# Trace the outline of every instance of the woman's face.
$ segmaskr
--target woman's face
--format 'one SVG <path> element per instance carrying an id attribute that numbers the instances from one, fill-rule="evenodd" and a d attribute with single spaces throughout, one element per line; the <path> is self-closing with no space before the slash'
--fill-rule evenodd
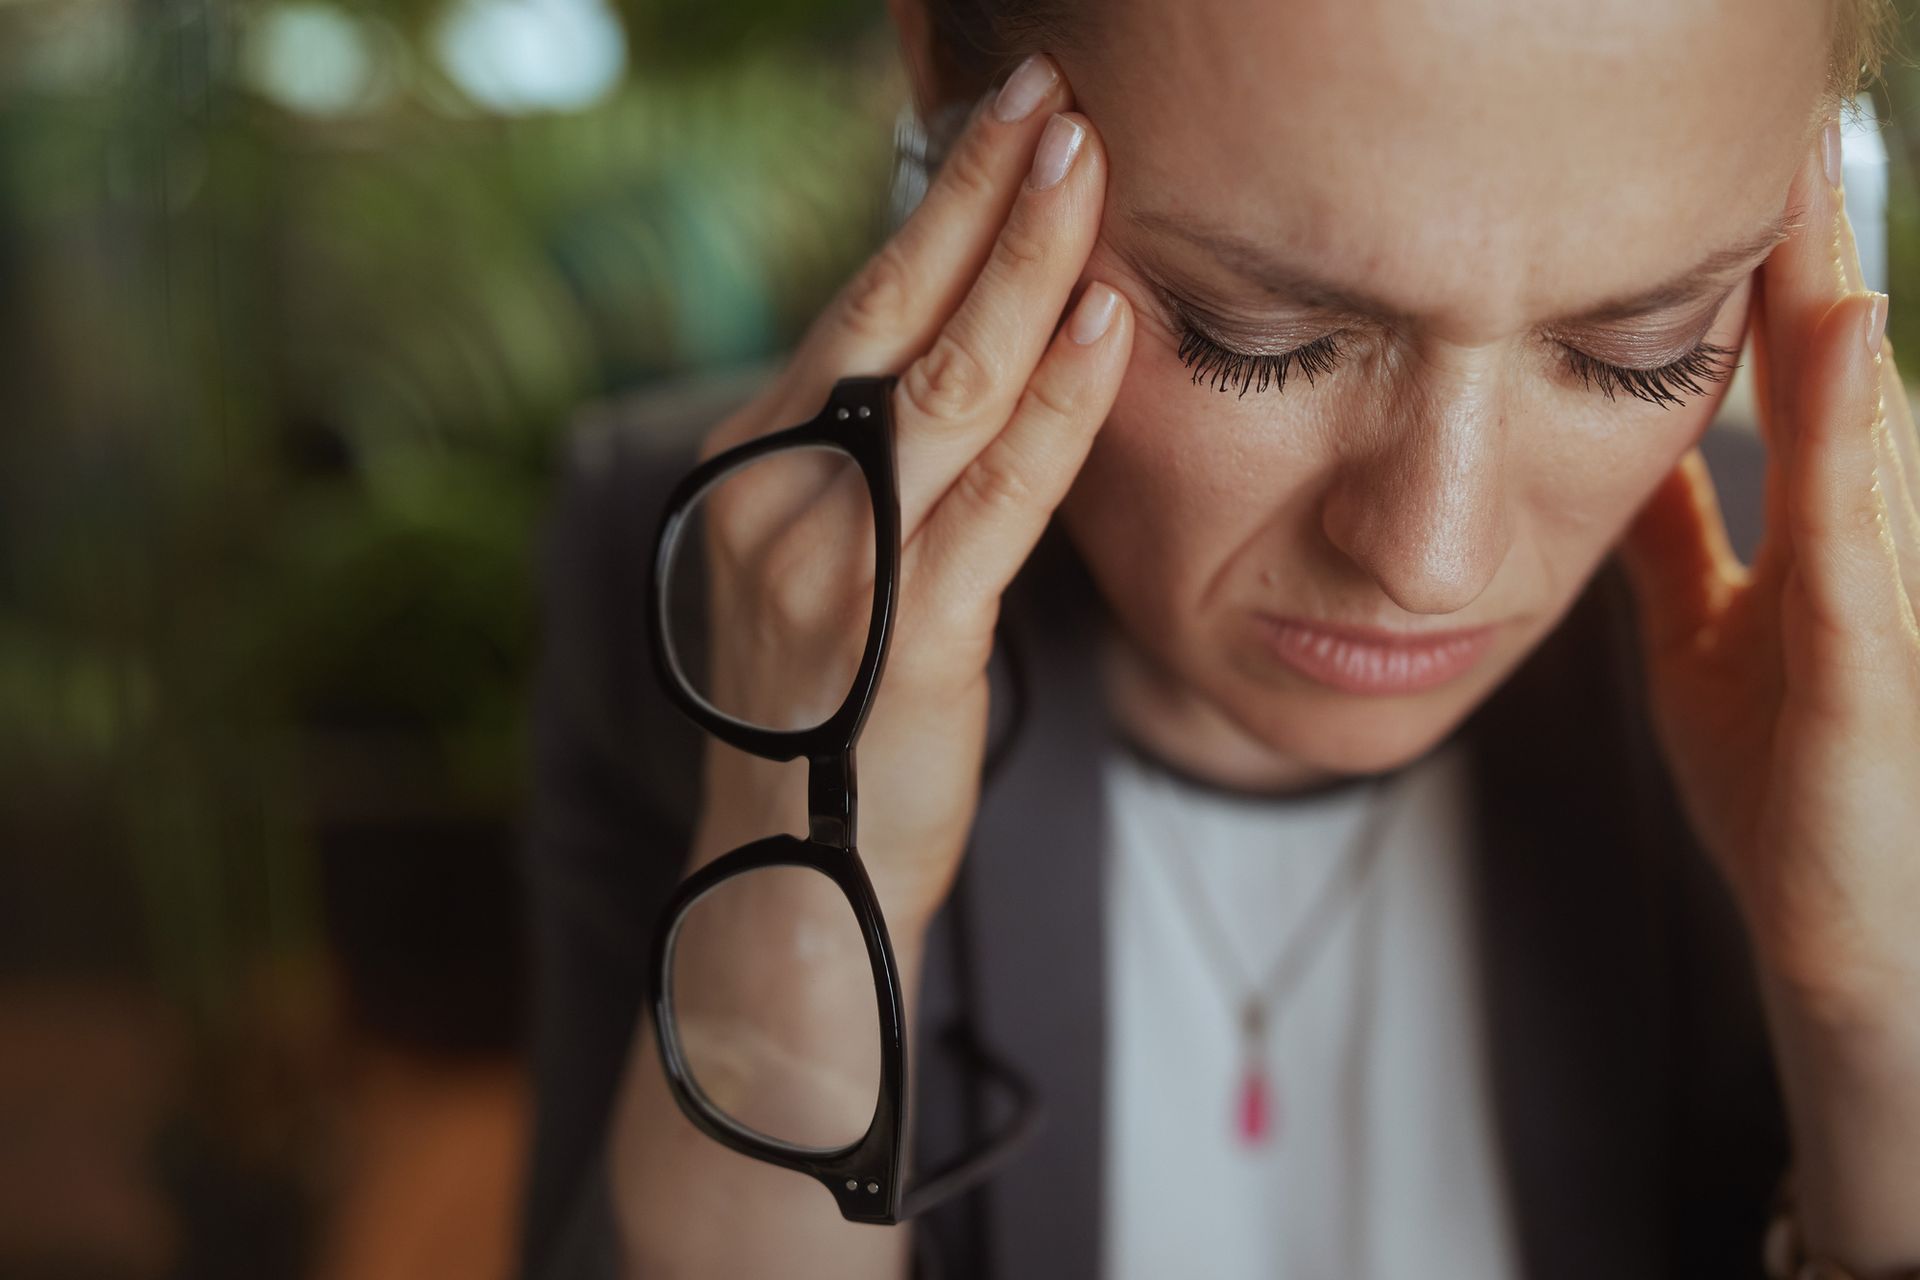
<path id="1" fill-rule="evenodd" d="M 1426 751 L 1477 705 L 1555 624 L 1645 497 L 1704 431 L 1725 385 L 1696 372 L 1697 395 L 1668 375 L 1681 404 L 1649 403 L 1597 367 L 1649 368 L 1685 359 L 1701 342 L 1740 348 L 1752 271 L 1779 235 L 1788 180 L 1813 138 L 1825 72 L 1826 6 L 1811 0 L 1286 0 L 1109 0 L 1095 49 L 1060 57 L 1079 104 L 1100 130 L 1111 161 L 1102 235 L 1085 272 L 1124 291 L 1138 313 L 1133 357 L 1118 402 L 1061 514 L 1137 656 L 1185 708 L 1265 757 L 1323 772 L 1386 769 Z M 1423 662 L 1340 664 L 1341 650 L 1307 643 L 1300 664 L 1262 615 L 1409 632 L 1493 628 L 1483 652 L 1455 675 Z M 1272 359 L 1239 372 L 1205 356 L 1202 385 L 1180 349 L 1191 330 L 1230 351 L 1274 356 L 1311 343 L 1276 390 Z M 1425 671 L 1428 687 L 1384 684 Z"/>

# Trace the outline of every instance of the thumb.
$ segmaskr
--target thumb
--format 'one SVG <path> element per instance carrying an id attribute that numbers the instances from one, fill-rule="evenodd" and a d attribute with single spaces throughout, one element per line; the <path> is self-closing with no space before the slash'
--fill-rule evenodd
<path id="1" fill-rule="evenodd" d="M 1634 516 L 1618 547 L 1620 558 L 1638 603 L 1643 639 L 1651 656 L 1686 648 L 1717 615 L 1743 570 L 1731 546 L 1711 476 L 1697 447 L 1690 447 Z"/>

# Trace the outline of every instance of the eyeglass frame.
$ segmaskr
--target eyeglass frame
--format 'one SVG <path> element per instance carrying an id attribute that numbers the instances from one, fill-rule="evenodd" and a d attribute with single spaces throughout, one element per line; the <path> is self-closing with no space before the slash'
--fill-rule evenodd
<path id="1" fill-rule="evenodd" d="M 857 797 L 855 749 L 883 673 L 899 596 L 901 525 L 892 407 L 897 374 L 839 378 L 815 418 L 732 446 L 698 464 L 674 485 L 659 521 L 649 575 L 648 628 L 655 675 L 677 707 L 702 728 L 741 750 L 774 761 L 808 758 L 808 837 L 777 834 L 734 849 L 682 878 L 660 913 L 649 966 L 649 1004 L 656 1044 L 672 1095 L 684 1114 L 708 1136 L 743 1154 L 814 1177 L 832 1193 L 844 1219 L 890 1226 L 915 1217 L 981 1181 L 1023 1142 L 1039 1118 L 1033 1087 L 1022 1073 L 975 1041 L 958 1046 L 974 1070 L 1008 1090 L 1015 1113 L 1001 1131 L 904 1187 L 908 1062 L 904 991 L 883 913 L 855 844 Z M 814 1147 L 781 1141 L 738 1122 L 711 1102 L 689 1069 L 673 1017 L 673 946 L 688 911 L 699 898 L 732 877 L 778 866 L 796 866 L 822 873 L 842 891 L 859 925 L 872 971 L 880 1029 L 881 1075 L 873 1116 L 863 1137 L 839 1147 Z M 847 696 L 833 714 L 810 728 L 778 731 L 739 720 L 707 702 L 688 679 L 668 635 L 672 558 L 698 499 L 724 476 L 780 451 L 819 448 L 843 451 L 862 470 L 873 512 L 876 565 L 866 646 Z"/>

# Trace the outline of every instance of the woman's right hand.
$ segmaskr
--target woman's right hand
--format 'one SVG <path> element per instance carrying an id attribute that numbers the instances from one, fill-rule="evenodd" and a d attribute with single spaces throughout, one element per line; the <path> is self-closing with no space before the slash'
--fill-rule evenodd
<path id="1" fill-rule="evenodd" d="M 1044 58 L 973 118 L 913 215 L 810 327 L 779 377 L 705 439 L 702 457 L 815 416 L 840 377 L 898 373 L 892 404 L 901 512 L 901 578 L 890 650 L 857 750 L 858 846 L 891 932 L 911 1023 L 927 926 L 950 888 L 975 818 L 987 727 L 988 665 L 1001 596 L 1067 491 L 1114 399 L 1131 351 L 1133 315 L 1116 290 L 1092 283 L 1055 333 L 1097 236 L 1106 176 L 1100 145 L 1085 117 L 1069 113 L 1064 81 Z M 871 1120 L 880 1071 L 873 989 L 843 901 L 807 876 L 771 876 L 689 913 L 676 944 L 675 1016 L 696 1078 L 742 1124 L 809 1145 L 839 1145 Z M 702 504 L 710 599 L 708 692 L 722 709 L 789 729 L 817 720 L 842 700 L 867 634 L 873 568 L 872 523 L 857 467 L 824 474 L 804 453 L 734 475 Z M 641 1019 L 619 1110 L 611 1179 L 625 1255 L 636 1275 L 905 1276 L 909 1233 L 844 1222 L 813 1183 L 715 1144 L 680 1115 L 650 1050 L 651 1020 Z M 805 821 L 807 762 L 763 760 L 710 737 L 691 866 Z M 1016 120 L 993 112 L 1023 85 L 1039 90 Z M 838 688 L 807 687 L 806 673 L 834 672 Z M 714 1229 L 713 1205 L 728 1205 L 725 1230 Z"/>
<path id="2" fill-rule="evenodd" d="M 701 457 L 814 416 L 841 376 L 898 373 L 893 402 L 901 514 L 901 587 L 888 659 L 858 747 L 858 847 L 894 930 L 923 928 L 949 890 L 975 816 L 988 718 L 988 664 L 1001 597 L 1069 488 L 1114 400 L 1131 352 L 1132 312 L 1117 289 L 1092 281 L 1060 323 L 1098 234 L 1106 177 L 1103 151 L 1086 116 L 1069 112 L 1069 89 L 1052 60 L 1037 54 L 978 108 L 918 208 L 810 327 L 785 368 L 752 402 L 708 433 Z M 866 636 L 873 566 L 871 517 L 845 518 L 867 510 L 859 471 L 848 464 L 824 488 L 808 468 L 768 469 L 752 488 L 723 486 L 705 506 L 712 597 L 711 678 L 720 706 L 774 707 L 793 694 L 794 654 L 839 653 L 810 669 L 837 673 L 826 707 L 838 705 Z M 706 789 L 693 865 L 800 822 L 806 811 L 805 762 L 771 763 L 709 739 Z"/>

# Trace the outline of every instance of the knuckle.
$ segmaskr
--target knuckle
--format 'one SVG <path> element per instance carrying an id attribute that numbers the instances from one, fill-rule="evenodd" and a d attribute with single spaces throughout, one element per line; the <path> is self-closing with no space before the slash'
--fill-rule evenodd
<path id="1" fill-rule="evenodd" d="M 794 536 L 791 529 L 767 542 L 756 559 L 755 596 L 767 621 L 783 635 L 801 634 L 811 627 L 820 610 L 821 597 L 816 577 L 818 566 L 805 539 Z"/>
<path id="2" fill-rule="evenodd" d="M 1064 423 L 1076 420 L 1080 412 L 1080 406 L 1070 387 L 1063 387 L 1054 379 L 1039 377 L 1031 381 L 1023 394 L 1023 410 L 1037 414 L 1051 422 Z"/>
<path id="3" fill-rule="evenodd" d="M 707 555 L 714 564 L 736 574 L 750 559 L 753 552 L 752 542 L 751 505 L 743 502 L 738 491 L 731 484 L 723 483 L 707 491 L 692 514 L 692 520 L 698 524 L 700 538 L 704 541 Z"/>
<path id="4" fill-rule="evenodd" d="M 868 261 L 849 285 L 843 315 L 846 326 L 861 336 L 890 336 L 905 322 L 912 290 L 912 274 L 898 243 L 888 242 Z"/>
<path id="5" fill-rule="evenodd" d="M 930 421 L 949 422 L 962 419 L 987 400 L 992 380 L 990 368 L 967 345 L 949 333 L 943 332 L 928 351 L 910 365 L 899 383 L 899 391 L 911 411 Z"/>
<path id="6" fill-rule="evenodd" d="M 1846 531 L 1863 540 L 1878 542 L 1881 535 L 1889 531 L 1877 476 L 1867 484 L 1855 488 L 1848 495 L 1841 510 Z"/>
<path id="7" fill-rule="evenodd" d="M 848 627 L 863 630 L 873 590 L 874 563 L 870 537 L 863 541 L 848 530 L 820 528 L 817 520 L 800 518 L 769 540 L 756 557 L 756 595 L 788 634 L 836 633 Z"/>
<path id="8" fill-rule="evenodd" d="M 705 513 L 710 528 L 740 546 L 743 542 L 745 532 L 752 529 L 755 513 L 770 506 L 778 496 L 769 489 L 764 468 L 756 465 L 733 468 L 705 490 L 699 500 L 700 510 Z"/>
<path id="9" fill-rule="evenodd" d="M 1000 449 L 988 449 L 963 470 L 958 481 L 963 498 L 969 506 L 987 518 L 1003 513 L 1026 509 L 1035 499 L 1033 487 L 1015 460 Z"/>
<path id="10" fill-rule="evenodd" d="M 1043 265 L 1048 258 L 1048 242 L 1042 229 L 1031 219 L 1016 216 L 1005 225 L 996 241 L 992 255 L 993 269 L 1005 275 L 1025 274 Z"/>
<path id="11" fill-rule="evenodd" d="M 994 140 L 983 131 L 973 130 L 965 134 L 942 164 L 938 181 L 946 184 L 957 193 L 969 198 L 980 198 L 991 194 L 999 183 L 992 161 L 992 147 Z"/>

